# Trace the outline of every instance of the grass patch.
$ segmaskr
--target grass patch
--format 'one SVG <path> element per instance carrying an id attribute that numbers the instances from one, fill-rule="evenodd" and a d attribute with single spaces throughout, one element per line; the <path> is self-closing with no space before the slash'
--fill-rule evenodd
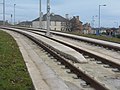
<path id="1" fill-rule="evenodd" d="M 86 37 L 91 38 L 102 40 L 108 41 L 111 42 L 120 43 L 120 39 L 118 38 L 106 36 L 98 36 L 91 34 L 82 34 L 75 32 L 64 32 L 66 33 L 75 35 L 82 36 Z"/>
<path id="2" fill-rule="evenodd" d="M 18 46 L 16 42 L 10 35 L 3 31 L 0 31 L 0 90 L 34 90 L 33 84 L 28 72 L 24 61 L 20 51 L 19 50 Z"/>

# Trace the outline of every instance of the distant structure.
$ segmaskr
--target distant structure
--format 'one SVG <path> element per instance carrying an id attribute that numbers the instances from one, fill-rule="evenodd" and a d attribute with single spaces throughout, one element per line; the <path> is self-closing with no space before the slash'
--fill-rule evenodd
<path id="1" fill-rule="evenodd" d="M 23 22 L 20 22 L 16 25 L 20 26 L 27 27 L 32 27 L 32 21 L 21 21 Z"/>
<path id="2" fill-rule="evenodd" d="M 51 13 L 50 16 L 50 29 L 53 30 L 61 31 L 65 31 L 69 29 L 68 24 L 69 26 L 69 20 L 59 15 L 53 14 L 55 13 Z M 43 29 L 47 29 L 47 14 L 44 14 L 42 18 L 42 27 Z M 32 27 L 37 28 L 39 28 L 39 18 L 38 18 L 32 21 Z"/>
<path id="3" fill-rule="evenodd" d="M 83 25 L 82 20 L 81 22 L 79 16 L 74 16 L 71 18 L 70 18 L 68 13 L 67 15 L 66 13 L 65 18 L 59 15 L 52 13 L 50 15 L 50 29 L 53 30 L 59 31 L 70 32 L 75 32 L 83 34 L 89 34 L 96 33 L 94 31 L 96 30 L 92 30 L 91 25 L 90 27 L 90 23 L 85 23 L 83 26 L 82 23 Z M 47 29 L 47 14 L 44 14 L 42 18 L 42 27 L 43 29 Z M 32 21 L 32 27 L 35 28 L 39 28 L 39 18 L 38 18 Z"/>
<path id="4" fill-rule="evenodd" d="M 106 30 L 106 34 L 109 36 L 113 36 L 117 34 L 118 30 L 117 28 L 110 28 Z"/>
<path id="5" fill-rule="evenodd" d="M 69 19 L 69 14 L 67 14 L 65 15 L 66 19 L 70 20 Z"/>
<path id="6" fill-rule="evenodd" d="M 120 27 L 119 25 L 118 33 L 120 34 Z"/>
<path id="7" fill-rule="evenodd" d="M 92 33 L 92 29 L 90 25 L 90 23 L 85 23 L 83 26 L 83 34 L 91 34 Z"/>
<path id="8" fill-rule="evenodd" d="M 7 20 L 6 22 L 5 20 L 5 25 L 10 25 Z M 2 26 L 3 25 L 3 21 L 0 21 L 0 26 Z"/>
<path id="9" fill-rule="evenodd" d="M 70 27 L 71 25 L 70 29 L 71 27 L 71 31 L 82 33 L 83 28 L 82 23 L 79 18 L 79 16 L 75 16 L 77 17 L 74 16 L 73 17 L 70 21 Z"/>

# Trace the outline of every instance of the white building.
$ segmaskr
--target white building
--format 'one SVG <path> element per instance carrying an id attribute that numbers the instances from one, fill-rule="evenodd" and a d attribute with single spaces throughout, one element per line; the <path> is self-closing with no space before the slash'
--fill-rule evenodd
<path id="1" fill-rule="evenodd" d="M 50 17 L 50 29 L 53 30 L 62 31 L 67 30 L 67 29 L 69 25 L 69 20 L 59 15 L 51 14 Z M 45 14 L 44 16 L 43 14 L 42 21 L 42 27 L 43 29 L 47 29 L 47 14 Z M 34 20 L 33 19 L 32 26 L 32 27 L 37 28 L 39 28 L 39 18 L 38 18 Z"/>

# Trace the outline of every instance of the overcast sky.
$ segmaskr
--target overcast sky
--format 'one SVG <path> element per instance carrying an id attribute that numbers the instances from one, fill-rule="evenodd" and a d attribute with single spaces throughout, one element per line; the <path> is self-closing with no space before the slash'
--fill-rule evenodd
<path id="1" fill-rule="evenodd" d="M 99 5 L 107 4 L 106 5 L 108 6 L 102 7 L 101 8 L 101 26 L 108 27 L 114 27 L 119 26 L 116 24 L 119 24 L 120 26 L 120 0 L 50 0 L 51 2 L 51 12 L 61 15 L 65 17 L 65 14 L 69 14 L 69 17 L 78 16 L 80 16 L 80 20 L 84 23 L 88 22 L 91 23 L 93 15 L 94 16 L 97 16 L 95 19 L 95 25 L 93 26 L 97 27 L 98 26 L 98 10 Z M 39 0 L 6 0 L 6 19 L 10 21 L 11 16 L 9 15 L 13 14 L 14 8 L 13 9 L 15 3 L 16 5 L 16 21 L 18 21 L 33 20 L 39 16 Z M 46 4 L 47 0 L 42 0 L 42 9 L 43 13 L 46 13 Z M 0 13 L 2 13 L 2 4 L 1 3 L 0 5 Z M 0 18 L 2 21 L 2 14 L 0 14 Z M 2 3 L 3 0 L 0 0 L 0 4 L 1 2 Z"/>

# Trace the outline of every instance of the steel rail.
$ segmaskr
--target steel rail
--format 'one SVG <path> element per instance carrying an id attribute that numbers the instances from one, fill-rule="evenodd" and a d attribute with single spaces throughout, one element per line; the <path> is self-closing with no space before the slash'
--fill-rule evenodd
<path id="1" fill-rule="evenodd" d="M 79 38 L 71 36 L 60 34 L 53 32 L 51 33 L 54 34 L 65 37 L 70 38 L 77 40 L 83 41 L 89 43 L 101 46 L 105 47 L 103 48 L 113 49 L 117 51 L 120 51 L 120 47 L 107 44 L 101 43 L 102 42 L 97 42 L 92 40 L 92 41 L 87 39 Z"/>
<path id="2" fill-rule="evenodd" d="M 68 61 L 68 60 L 63 57 L 62 57 L 56 52 L 55 52 L 45 45 L 41 40 L 37 39 L 34 37 L 28 34 L 22 32 L 7 28 L 2 28 L 4 29 L 14 31 L 23 35 L 27 37 L 33 41 L 48 52 L 49 53 L 60 62 L 62 62 L 60 63 L 66 66 L 66 67 L 70 69 L 71 72 L 77 75 L 77 77 L 83 79 L 85 82 L 86 80 L 87 85 L 88 83 L 89 85 L 97 90 L 109 90 L 106 86 L 99 82 L 94 78 L 90 76 L 87 74 L 85 73 L 87 72 L 85 72 L 79 68 L 69 62 Z"/>
<path id="3" fill-rule="evenodd" d="M 91 57 L 96 59 L 97 60 L 102 61 L 102 63 L 107 64 L 110 66 L 114 68 L 118 68 L 120 71 L 120 64 L 119 64 L 108 59 L 100 56 L 98 55 L 96 55 L 86 50 L 82 49 L 79 48 L 73 45 L 68 44 L 59 40 L 49 37 L 46 36 L 39 33 L 33 32 L 31 32 L 39 35 L 40 35 L 55 41 L 65 45 L 72 48 L 77 51 L 81 53 L 83 53 Z"/>
<path id="4" fill-rule="evenodd" d="M 96 59 L 97 60 L 102 61 L 102 63 L 107 64 L 111 67 L 116 68 L 119 70 L 120 70 L 120 64 L 117 63 L 109 60 L 106 58 L 102 57 L 98 55 L 96 55 L 90 52 L 76 47 L 72 45 L 70 45 L 64 42 L 54 39 L 50 37 L 45 36 L 46 35 L 39 34 L 40 35 L 41 35 L 45 37 L 58 42 L 65 45 L 70 47 L 81 53 L 83 53 L 87 55 Z M 45 31 L 36 30 L 29 28 L 22 28 L 23 29 L 31 31 L 35 30 L 34 31 L 43 32 Z M 16 27 L 20 29 L 22 29 L 20 28 L 22 27 Z M 36 34 L 38 34 L 38 33 L 33 32 Z M 67 37 L 66 35 L 65 37 Z M 71 38 L 71 37 L 70 36 L 70 38 Z"/>
<path id="5" fill-rule="evenodd" d="M 105 48 L 113 49 L 117 51 L 120 51 L 120 47 L 111 45 L 110 44 L 106 44 L 99 42 L 97 42 L 93 40 L 92 41 L 87 39 L 75 37 L 75 36 L 64 35 L 64 32 L 63 35 L 61 31 L 59 34 L 59 32 L 51 31 L 51 34 L 62 36 L 68 38 L 72 38 L 73 39 L 82 41 L 90 43 L 97 45 L 102 46 Z M 46 33 L 46 31 L 44 30 L 40 30 L 31 28 L 17 27 L 12 27 L 15 28 L 28 30 L 32 30 Z"/>

